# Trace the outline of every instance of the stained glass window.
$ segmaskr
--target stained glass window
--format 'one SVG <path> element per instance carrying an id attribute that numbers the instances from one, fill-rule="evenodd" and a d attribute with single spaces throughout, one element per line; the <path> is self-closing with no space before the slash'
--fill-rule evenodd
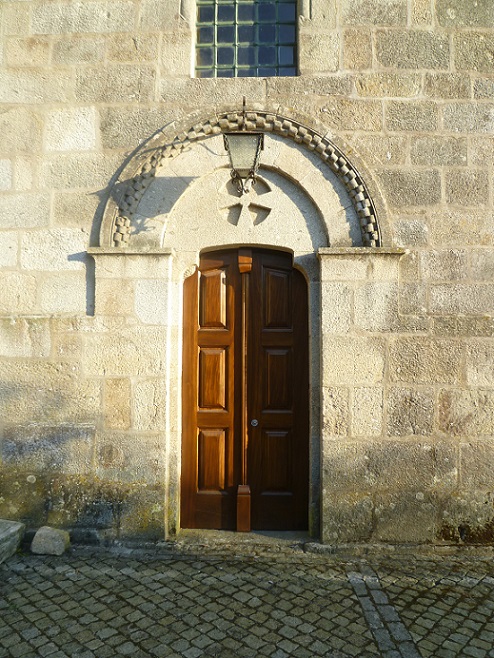
<path id="1" fill-rule="evenodd" d="M 196 77 L 243 77 L 296 76 L 297 0 L 197 0 Z"/>

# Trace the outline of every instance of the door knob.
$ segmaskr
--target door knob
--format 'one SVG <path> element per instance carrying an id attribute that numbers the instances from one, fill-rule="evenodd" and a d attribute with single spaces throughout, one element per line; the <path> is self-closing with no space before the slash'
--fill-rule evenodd
<path id="1" fill-rule="evenodd" d="M 252 419 L 251 422 L 251 426 L 253 427 L 257 427 L 258 425 L 259 424 L 257 419 Z"/>

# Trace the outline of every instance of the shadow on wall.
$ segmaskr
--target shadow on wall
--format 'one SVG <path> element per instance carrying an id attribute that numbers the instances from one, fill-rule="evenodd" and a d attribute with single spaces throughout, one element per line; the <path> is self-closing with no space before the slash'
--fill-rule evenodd
<path id="1" fill-rule="evenodd" d="M 54 423 L 33 421 L 20 425 L 9 423 L 0 428 L 0 518 L 23 522 L 28 530 L 34 530 L 43 525 L 49 525 L 70 530 L 74 541 L 94 542 L 109 541 L 122 537 L 154 540 L 163 539 L 164 491 L 162 486 L 139 481 L 129 481 L 127 470 L 117 471 L 107 454 L 104 464 L 98 463 L 96 446 L 97 434 L 96 425 L 88 423 Z M 19 397 L 32 395 L 32 391 L 21 388 L 6 390 L 6 386 L 0 386 L 2 401 L 15 406 Z M 64 397 L 60 392 L 57 396 L 58 409 L 63 414 Z M 105 477 L 105 466 L 111 467 L 111 477 Z"/>

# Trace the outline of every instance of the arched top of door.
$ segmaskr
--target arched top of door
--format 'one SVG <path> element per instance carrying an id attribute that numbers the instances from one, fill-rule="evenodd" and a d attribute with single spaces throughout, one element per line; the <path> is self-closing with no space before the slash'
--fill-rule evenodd
<path id="1" fill-rule="evenodd" d="M 197 143 L 230 131 L 240 130 L 245 121 L 245 129 L 259 131 L 289 140 L 312 157 L 316 157 L 321 164 L 321 169 L 336 179 L 344 190 L 355 215 L 361 237 L 360 246 L 377 247 L 388 246 L 383 238 L 382 229 L 384 206 L 378 189 L 369 173 L 362 175 L 365 167 L 360 161 L 358 169 L 353 162 L 359 157 L 352 153 L 352 161 L 336 143 L 320 127 L 316 128 L 279 113 L 258 109 L 246 112 L 246 120 L 241 110 L 218 113 L 204 120 L 181 121 L 181 125 L 190 126 L 182 131 L 176 123 L 165 127 L 144 143 L 122 168 L 116 181 L 112 184 L 102 219 L 99 243 L 100 247 L 121 249 L 132 246 L 134 234 L 142 230 L 143 217 L 139 213 L 139 206 L 161 169 Z"/>

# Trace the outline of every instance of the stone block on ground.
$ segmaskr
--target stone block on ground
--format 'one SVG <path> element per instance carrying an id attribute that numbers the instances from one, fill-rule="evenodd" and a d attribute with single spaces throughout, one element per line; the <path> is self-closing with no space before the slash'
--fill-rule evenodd
<path id="1" fill-rule="evenodd" d="M 24 524 L 18 522 L 7 520 L 0 520 L 0 563 L 4 562 L 8 558 L 15 553 L 19 546 L 24 534 L 25 528 Z"/>
<path id="2" fill-rule="evenodd" d="M 69 546 L 70 544 L 70 537 L 68 532 L 63 530 L 52 528 L 48 526 L 42 526 L 36 533 L 31 545 L 31 552 L 43 555 L 62 555 Z"/>

